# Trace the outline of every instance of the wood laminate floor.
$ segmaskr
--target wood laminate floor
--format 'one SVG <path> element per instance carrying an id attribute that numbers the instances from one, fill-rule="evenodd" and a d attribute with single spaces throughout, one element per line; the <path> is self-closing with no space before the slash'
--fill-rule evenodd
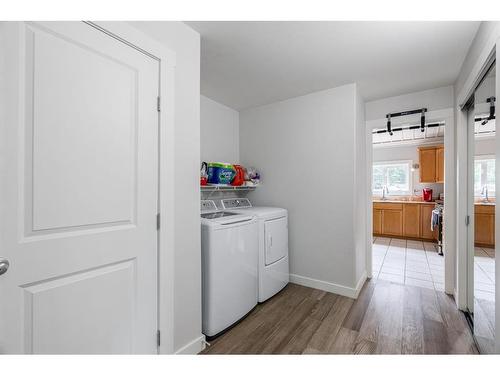
<path id="1" fill-rule="evenodd" d="M 463 314 L 457 310 L 453 298 L 440 291 L 379 280 L 366 282 L 357 300 L 322 291 L 293 284 L 289 284 L 284 290 L 271 299 L 259 305 L 241 322 L 223 335 L 212 341 L 210 346 L 204 350 L 202 354 L 478 354 L 477 349 Z"/>

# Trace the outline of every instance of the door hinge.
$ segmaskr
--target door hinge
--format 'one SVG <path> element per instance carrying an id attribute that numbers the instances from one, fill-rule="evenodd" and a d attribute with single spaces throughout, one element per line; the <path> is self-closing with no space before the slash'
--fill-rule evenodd
<path id="1" fill-rule="evenodd" d="M 161 219 L 160 218 L 160 213 L 158 213 L 156 217 L 157 229 L 158 230 L 160 230 Z"/>
<path id="2" fill-rule="evenodd" d="M 157 98 L 157 111 L 160 112 L 161 110 L 161 106 L 160 106 L 161 104 L 161 100 L 159 95 Z"/>
<path id="3" fill-rule="evenodd" d="M 468 226 L 469 226 L 470 222 L 470 217 L 468 214 L 465 218 L 465 225 Z"/>
<path id="4" fill-rule="evenodd" d="M 157 330 L 156 338 L 157 340 L 157 347 L 160 347 L 161 343 L 161 339 L 160 330 Z"/>

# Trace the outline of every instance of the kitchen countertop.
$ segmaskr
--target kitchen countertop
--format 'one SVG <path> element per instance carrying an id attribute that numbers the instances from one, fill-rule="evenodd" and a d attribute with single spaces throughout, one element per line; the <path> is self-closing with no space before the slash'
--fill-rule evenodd
<path id="1" fill-rule="evenodd" d="M 436 202 L 434 201 L 428 202 L 424 201 L 412 200 L 393 200 L 387 199 L 383 200 L 379 199 L 375 199 L 374 198 L 373 203 L 388 203 L 407 204 L 424 204 L 435 205 Z"/>
<path id="2" fill-rule="evenodd" d="M 495 206 L 495 202 L 475 202 L 474 205 L 487 206 Z"/>

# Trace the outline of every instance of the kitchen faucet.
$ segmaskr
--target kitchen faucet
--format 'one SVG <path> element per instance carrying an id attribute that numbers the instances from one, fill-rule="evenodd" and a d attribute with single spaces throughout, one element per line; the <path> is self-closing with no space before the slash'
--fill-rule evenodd
<path id="1" fill-rule="evenodd" d="M 382 191 L 382 200 L 383 200 L 387 199 L 386 194 L 388 195 L 389 193 L 388 189 L 386 185 L 384 185 Z"/>
<path id="2" fill-rule="evenodd" d="M 482 188 L 481 195 L 483 195 L 486 197 L 483 200 L 483 202 L 489 202 L 488 192 L 488 188 L 487 185 L 484 185 Z"/>

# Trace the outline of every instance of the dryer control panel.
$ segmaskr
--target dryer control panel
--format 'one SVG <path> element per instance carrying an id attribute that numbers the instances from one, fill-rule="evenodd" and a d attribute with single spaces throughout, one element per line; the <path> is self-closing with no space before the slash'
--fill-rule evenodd
<path id="1" fill-rule="evenodd" d="M 248 198 L 232 198 L 230 199 L 223 199 L 222 201 L 222 205 L 224 209 L 249 208 L 253 206 L 251 204 Z"/>

